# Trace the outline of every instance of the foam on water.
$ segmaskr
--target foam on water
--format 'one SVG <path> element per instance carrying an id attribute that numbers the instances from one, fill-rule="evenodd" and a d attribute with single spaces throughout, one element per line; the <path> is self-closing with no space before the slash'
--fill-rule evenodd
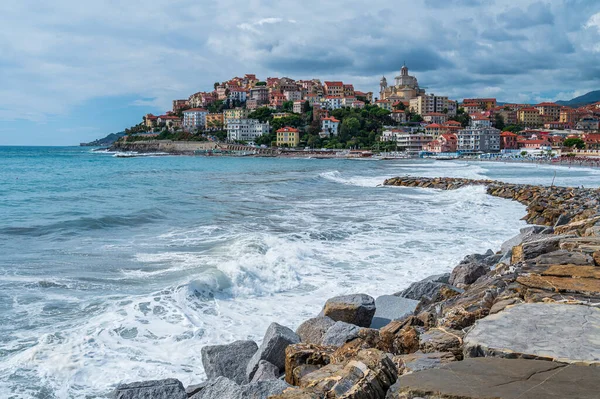
<path id="1" fill-rule="evenodd" d="M 195 186 L 189 178 L 173 184 L 173 178 L 194 167 L 197 158 L 167 158 L 147 159 L 143 162 L 169 162 L 173 171 L 162 189 L 144 193 L 144 198 L 157 198 L 169 204 L 183 204 L 172 214 L 164 205 L 130 201 L 126 215 L 136 214 L 135 209 L 163 209 L 155 224 L 107 225 L 104 229 L 77 229 L 80 236 L 66 247 L 34 255 L 39 261 L 8 259 L 20 268 L 2 270 L 0 312 L 4 325 L 17 325 L 21 328 L 0 327 L 0 397 L 23 398 L 73 398 L 106 396 L 117 382 L 176 377 L 186 385 L 204 380 L 199 349 L 208 344 L 218 344 L 240 339 L 260 340 L 272 320 L 294 328 L 307 318 L 317 314 L 328 297 L 360 291 L 374 296 L 393 293 L 428 275 L 449 271 L 465 254 L 495 249 L 525 224 L 518 219 L 525 213 L 522 205 L 486 195 L 484 187 L 468 187 L 453 191 L 395 187 L 379 187 L 385 178 L 403 174 L 440 175 L 480 178 L 505 171 L 501 166 L 455 162 L 391 162 L 363 163 L 338 161 L 308 162 L 289 160 L 207 160 L 221 165 L 222 185 L 212 174 Z M 255 170 L 239 175 L 248 166 L 236 166 L 235 175 L 226 175 L 232 162 L 249 162 Z M 118 176 L 142 176 L 149 168 L 144 164 L 142 170 L 125 170 Z M 51 235 L 45 235 L 48 245 L 62 245 Z M 244 185 L 231 185 L 233 180 L 244 180 Z"/>

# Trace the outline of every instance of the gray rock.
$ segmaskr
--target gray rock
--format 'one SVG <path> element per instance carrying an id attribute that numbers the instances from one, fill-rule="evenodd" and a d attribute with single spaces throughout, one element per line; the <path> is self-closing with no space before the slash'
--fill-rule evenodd
<path id="1" fill-rule="evenodd" d="M 558 218 L 554 226 L 554 228 L 565 225 L 569 224 L 571 219 L 570 217 L 564 214 L 561 214 Z"/>
<path id="2" fill-rule="evenodd" d="M 220 376 L 225 377 L 239 384 L 244 384 L 248 382 L 246 370 L 249 361 L 258 349 L 258 345 L 253 341 L 236 341 L 230 344 L 224 345 L 206 346 L 201 349 L 202 362 L 208 379 L 211 380 Z"/>
<path id="3" fill-rule="evenodd" d="M 191 385 L 187 387 L 186 388 L 186 393 L 188 397 L 192 397 L 194 395 L 199 392 L 206 387 L 208 382 L 206 381 L 204 382 L 199 384 Z"/>
<path id="4" fill-rule="evenodd" d="M 554 252 L 545 253 L 531 260 L 531 261 L 538 265 L 581 265 L 579 266 L 588 265 L 595 265 L 593 258 L 589 255 L 581 252 L 571 252 L 564 250 L 552 251 Z"/>
<path id="5" fill-rule="evenodd" d="M 463 333 L 459 331 L 447 329 L 441 329 L 433 328 L 420 335 L 420 350 L 425 353 L 446 352 L 452 352 L 457 359 L 461 359 L 463 350 L 462 341 Z"/>
<path id="6" fill-rule="evenodd" d="M 329 328 L 335 324 L 335 321 L 328 317 L 322 316 L 309 319 L 303 323 L 297 328 L 296 332 L 300 338 L 302 343 L 307 343 L 321 345 L 323 337 Z"/>
<path id="7" fill-rule="evenodd" d="M 412 315 L 420 301 L 400 297 L 391 295 L 385 295 L 377 298 L 375 302 L 376 304 L 376 311 L 370 327 L 373 328 L 378 329 L 388 324 L 393 320 L 401 319 L 408 315 Z"/>
<path id="8" fill-rule="evenodd" d="M 485 264 L 481 263 L 471 262 L 462 262 L 457 266 L 455 267 L 451 275 L 450 284 L 460 287 L 460 286 L 469 285 L 473 283 L 480 277 L 486 274 L 488 270 Z"/>
<path id="9" fill-rule="evenodd" d="M 559 250 L 560 241 L 566 238 L 571 238 L 576 237 L 573 235 L 558 235 L 554 236 L 546 237 L 537 240 L 524 242 L 522 245 L 523 256 L 523 260 L 528 260 L 533 259 L 543 254 Z"/>
<path id="10" fill-rule="evenodd" d="M 404 368 L 404 373 L 420 371 L 433 368 L 438 368 L 445 364 L 456 360 L 455 356 L 449 352 L 445 352 L 423 353 L 419 351 L 412 354 L 397 356 L 401 360 Z"/>
<path id="11" fill-rule="evenodd" d="M 290 329 L 273 322 L 267 330 L 264 337 L 261 345 L 248 363 L 246 373 L 248 380 L 251 381 L 258 367 L 260 360 L 265 360 L 276 366 L 280 371 L 284 369 L 285 363 L 285 350 L 289 345 L 299 343 L 300 337 Z"/>
<path id="12" fill-rule="evenodd" d="M 241 393 L 241 387 L 233 381 L 225 377 L 217 377 L 217 378 L 206 382 L 206 386 L 197 393 L 192 396 L 191 399 L 235 399 L 242 398 Z M 151 399 L 155 398 L 147 398 Z"/>
<path id="13" fill-rule="evenodd" d="M 552 362 L 535 360 L 486 358 L 480 358 L 448 363 L 442 367 L 404 375 L 388 391 L 386 399 L 400 399 L 422 397 L 428 398 L 511 399 L 563 399 L 567 398 L 590 399 L 598 398 L 598 382 L 600 378 L 600 368 L 583 366 L 568 365 Z"/>
<path id="14" fill-rule="evenodd" d="M 187 399 L 187 394 L 181 382 L 176 379 L 165 379 L 163 380 L 157 380 L 136 382 L 128 384 L 120 384 L 113 393 L 113 399 Z"/>
<path id="15" fill-rule="evenodd" d="M 344 322 L 338 321 L 329 329 L 323 338 L 323 346 L 334 346 L 339 347 L 343 345 L 347 342 L 357 337 L 360 330 L 358 326 Z"/>
<path id="16" fill-rule="evenodd" d="M 322 313 L 335 321 L 341 321 L 363 327 L 369 327 L 375 312 L 375 302 L 372 297 L 364 294 L 355 294 L 349 295 L 335 297 L 328 300 L 325 305 Z"/>
<path id="17" fill-rule="evenodd" d="M 520 229 L 520 233 L 514 237 L 504 242 L 501 246 L 502 253 L 511 249 L 515 246 L 522 244 L 522 243 L 532 239 L 534 237 L 536 237 L 543 232 L 547 228 L 544 226 L 530 226 Z"/>
<path id="18" fill-rule="evenodd" d="M 464 339 L 464 357 L 491 356 L 513 358 L 533 358 L 568 363 L 583 363 L 600 365 L 600 309 L 586 306 L 545 303 L 526 303 L 510 307 L 499 313 L 491 315 L 477 321 L 473 328 Z"/>
<path id="19" fill-rule="evenodd" d="M 275 380 L 279 378 L 280 373 L 278 367 L 267 361 L 261 360 L 258 365 L 257 371 L 255 373 L 252 379 L 252 383 L 256 382 L 261 381 Z"/>
<path id="20" fill-rule="evenodd" d="M 414 300 L 421 300 L 424 296 L 430 299 L 436 296 L 442 286 L 448 285 L 451 274 L 449 273 L 443 274 L 430 276 L 420 281 L 412 283 L 408 288 L 394 295 Z"/>
<path id="21" fill-rule="evenodd" d="M 266 399 L 273 395 L 278 395 L 291 386 L 284 381 L 280 380 L 270 380 L 268 381 L 260 381 L 249 384 L 242 387 L 240 399 Z"/>
<path id="22" fill-rule="evenodd" d="M 281 394 L 285 389 L 291 386 L 284 381 L 280 380 L 260 381 L 241 386 L 230 380 L 224 377 L 220 377 L 207 382 L 206 386 L 202 390 L 190 398 L 193 399 L 267 399 L 269 396 Z"/>

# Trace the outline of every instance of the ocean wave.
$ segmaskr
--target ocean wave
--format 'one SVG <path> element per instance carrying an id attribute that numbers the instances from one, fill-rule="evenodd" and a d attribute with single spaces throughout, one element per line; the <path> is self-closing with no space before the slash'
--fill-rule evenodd
<path id="1" fill-rule="evenodd" d="M 319 177 L 327 180 L 346 185 L 362 187 L 376 187 L 383 184 L 384 180 L 389 177 L 381 176 L 372 177 L 362 176 L 358 176 L 344 177 L 339 171 L 335 170 L 320 173 Z"/>
<path id="2" fill-rule="evenodd" d="M 157 208 L 150 208 L 127 215 L 110 215 L 93 218 L 94 217 L 82 217 L 77 219 L 67 220 L 45 225 L 39 225 L 22 227 L 18 226 L 0 228 L 0 235 L 15 236 L 23 236 L 40 237 L 58 233 L 69 235 L 76 234 L 80 231 L 101 230 L 113 228 L 138 226 L 155 222 L 157 219 L 161 219 L 165 217 L 164 212 Z"/>

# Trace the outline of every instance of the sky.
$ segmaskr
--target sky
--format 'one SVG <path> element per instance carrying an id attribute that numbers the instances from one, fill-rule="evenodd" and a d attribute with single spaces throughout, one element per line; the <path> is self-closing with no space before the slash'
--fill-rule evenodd
<path id="1" fill-rule="evenodd" d="M 1 2 L 0 17 L 0 145 L 76 145 L 137 124 L 145 113 L 159 114 L 171 108 L 172 99 L 185 98 L 198 91 L 210 91 L 215 82 L 254 72 L 259 78 L 288 76 L 297 79 L 341 80 L 353 84 L 357 90 L 377 92 L 382 74 L 391 82 L 405 62 L 427 92 L 460 100 L 471 97 L 496 97 L 499 101 L 526 103 L 565 100 L 600 88 L 600 1 L 592 0 L 337 0 L 245 0 L 126 0 L 97 0 L 92 2 L 77 0 L 20 0 Z"/>

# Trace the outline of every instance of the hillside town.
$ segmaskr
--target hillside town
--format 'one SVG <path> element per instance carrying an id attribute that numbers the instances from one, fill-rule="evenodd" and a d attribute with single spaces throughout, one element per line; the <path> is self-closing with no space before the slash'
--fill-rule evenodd
<path id="1" fill-rule="evenodd" d="M 342 81 L 296 80 L 286 77 L 269 77 L 262 81 L 253 73 L 214 84 L 213 90 L 194 93 L 187 98 L 173 100 L 172 109 L 161 115 L 146 114 L 141 123 L 125 131 L 126 135 L 121 140 L 126 142 L 156 140 L 211 141 L 277 149 L 289 152 L 313 149 L 340 151 L 349 149 L 398 154 L 405 156 L 453 157 L 466 156 L 493 157 L 588 156 L 600 156 L 600 102 L 575 108 L 550 102 L 535 104 L 500 103 L 494 98 L 467 98 L 458 101 L 426 91 L 405 64 L 391 84 L 382 76 L 378 95 L 355 90 L 354 84 Z"/>

